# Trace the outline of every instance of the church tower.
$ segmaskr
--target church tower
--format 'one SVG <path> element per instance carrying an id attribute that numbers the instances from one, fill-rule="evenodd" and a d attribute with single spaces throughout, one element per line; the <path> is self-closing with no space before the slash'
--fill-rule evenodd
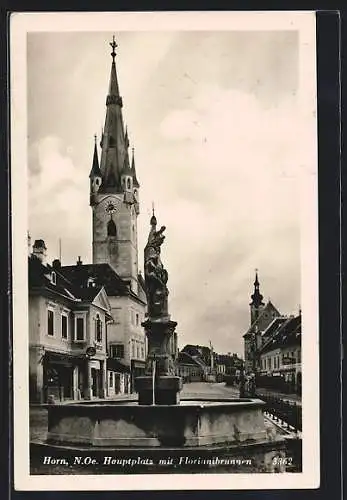
<path id="1" fill-rule="evenodd" d="M 259 316 L 263 310 L 265 305 L 263 301 L 263 296 L 260 292 L 259 287 L 260 287 L 258 277 L 258 273 L 256 269 L 256 271 L 254 285 L 254 292 L 251 296 L 252 301 L 251 301 L 250 305 L 251 319 L 251 326 L 254 322 Z"/>
<path id="2" fill-rule="evenodd" d="M 93 236 L 93 264 L 107 263 L 112 266 L 119 276 L 130 281 L 132 289 L 136 294 L 138 290 L 138 257 L 137 234 L 137 217 L 139 213 L 139 185 L 136 175 L 135 166 L 134 149 L 130 163 L 128 131 L 124 129 L 122 111 L 123 103 L 119 91 L 115 59 L 117 45 L 113 37 L 111 54 L 112 60 L 109 88 L 106 103 L 106 117 L 101 139 L 101 158 L 99 163 L 97 145 L 95 140 L 92 168 L 89 176 L 90 180 L 90 204 L 92 208 L 93 218 L 92 228 Z"/>

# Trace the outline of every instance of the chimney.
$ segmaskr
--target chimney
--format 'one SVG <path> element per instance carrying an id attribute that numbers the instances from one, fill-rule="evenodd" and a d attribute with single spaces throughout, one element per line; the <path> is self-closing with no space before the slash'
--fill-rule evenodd
<path id="1" fill-rule="evenodd" d="M 76 263 L 78 266 L 81 266 L 83 263 L 80 256 L 78 256 L 78 259 Z"/>
<path id="2" fill-rule="evenodd" d="M 31 243 L 31 237 L 29 232 L 28 230 L 27 237 L 28 251 L 28 255 L 30 256 L 32 252 Z"/>
<path id="3" fill-rule="evenodd" d="M 33 255 L 40 259 L 41 263 L 44 265 L 46 264 L 47 250 L 44 240 L 40 239 L 39 240 L 35 240 L 33 247 Z"/>

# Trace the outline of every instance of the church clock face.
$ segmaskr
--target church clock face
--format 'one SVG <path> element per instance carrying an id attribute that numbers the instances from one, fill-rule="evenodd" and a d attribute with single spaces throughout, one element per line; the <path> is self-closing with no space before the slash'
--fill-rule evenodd
<path id="1" fill-rule="evenodd" d="M 111 214 L 115 212 L 117 208 L 115 203 L 114 201 L 110 201 L 106 204 L 105 211 L 110 214 Z"/>

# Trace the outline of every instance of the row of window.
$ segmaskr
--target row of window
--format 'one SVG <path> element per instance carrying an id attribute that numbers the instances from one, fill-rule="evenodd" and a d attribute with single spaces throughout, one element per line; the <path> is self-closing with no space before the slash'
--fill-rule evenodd
<path id="1" fill-rule="evenodd" d="M 264 370 L 279 369 L 280 365 L 290 364 L 301 363 L 301 350 L 299 349 L 295 354 L 295 351 L 289 352 L 285 354 L 283 352 L 282 356 L 278 355 L 274 357 L 270 357 L 261 359 L 261 368 Z"/>
<path id="2" fill-rule="evenodd" d="M 79 316 L 75 315 L 75 330 L 74 341 L 85 341 L 86 339 L 85 316 Z M 51 309 L 47 309 L 47 335 L 52 337 L 56 335 L 55 328 L 55 312 Z M 103 323 L 98 313 L 94 321 L 94 330 L 95 338 L 96 342 L 101 343 L 103 338 Z M 66 313 L 62 313 L 61 316 L 60 326 L 60 330 L 61 338 L 68 341 L 69 332 L 68 323 L 68 316 Z"/>
<path id="3" fill-rule="evenodd" d="M 145 347 L 143 343 L 132 339 L 131 342 L 131 352 L 132 358 L 137 359 L 145 359 Z M 125 351 L 124 344 L 114 344 L 110 346 L 110 356 L 113 358 L 117 358 L 121 359 L 125 357 Z"/>

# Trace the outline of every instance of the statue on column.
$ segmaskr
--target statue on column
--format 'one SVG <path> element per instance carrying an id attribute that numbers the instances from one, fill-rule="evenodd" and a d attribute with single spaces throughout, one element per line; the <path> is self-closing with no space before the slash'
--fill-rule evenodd
<path id="1" fill-rule="evenodd" d="M 144 267 L 146 290 L 148 310 L 148 316 L 151 318 L 155 318 L 168 317 L 168 287 L 167 289 L 168 274 L 161 261 L 160 252 L 161 254 L 161 246 L 165 238 L 164 232 L 166 228 L 163 226 L 157 231 L 156 229 L 157 221 L 153 211 L 150 223 L 151 223 L 151 228 L 146 246 L 144 252 Z"/>

